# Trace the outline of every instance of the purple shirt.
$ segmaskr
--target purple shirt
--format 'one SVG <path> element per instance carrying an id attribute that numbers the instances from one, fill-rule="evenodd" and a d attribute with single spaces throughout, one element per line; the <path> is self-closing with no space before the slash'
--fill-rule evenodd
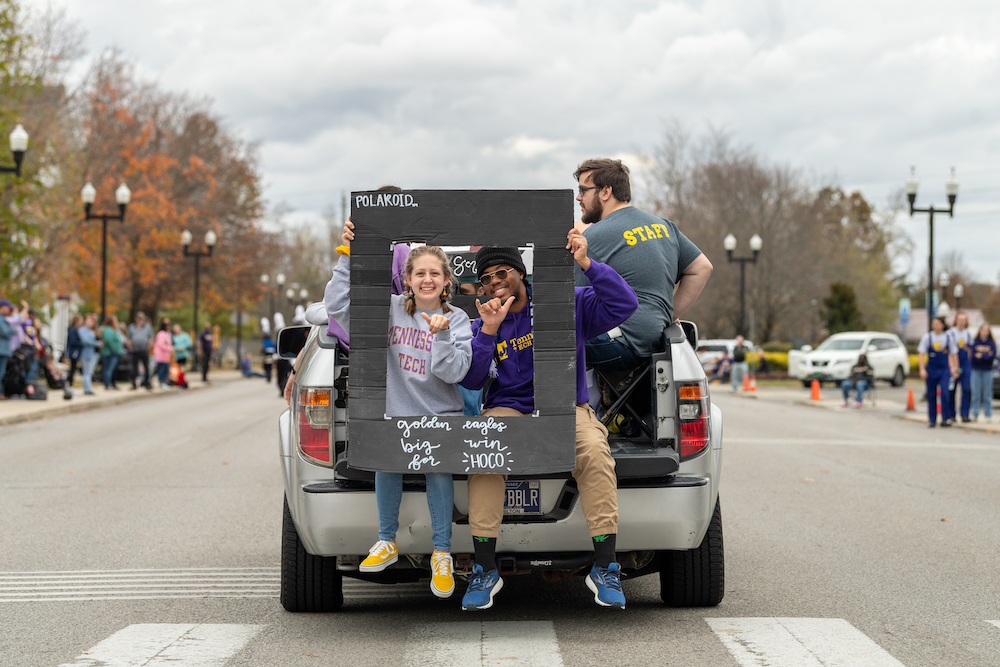
<path id="1" fill-rule="evenodd" d="M 473 322 L 472 365 L 461 385 L 473 390 L 482 388 L 493 371 L 497 380 L 487 389 L 482 408 L 509 407 L 526 414 L 534 412 L 533 351 L 531 320 L 531 303 L 518 313 L 508 313 L 494 337 L 481 331 L 482 321 L 479 317 Z M 587 403 L 589 398 L 586 377 L 585 342 L 619 325 L 634 313 L 638 306 L 638 300 L 633 290 L 611 267 L 592 260 L 590 269 L 584 272 L 592 286 L 575 288 L 576 312 L 576 368 L 577 404 Z M 497 361 L 495 371 L 492 369 L 495 352 Z"/>

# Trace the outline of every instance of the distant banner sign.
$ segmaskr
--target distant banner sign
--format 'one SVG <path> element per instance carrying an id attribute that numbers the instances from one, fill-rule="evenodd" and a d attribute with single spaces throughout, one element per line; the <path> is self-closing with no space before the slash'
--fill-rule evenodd
<path id="1" fill-rule="evenodd" d="M 910 318 L 911 302 L 909 298 L 901 298 L 899 301 L 899 319 L 902 324 L 907 324 Z"/>
<path id="2" fill-rule="evenodd" d="M 567 232 L 573 227 L 573 190 L 505 191 L 446 191 L 414 190 L 401 193 L 354 192 L 351 198 L 355 237 L 351 244 L 351 329 L 348 463 L 353 468 L 391 472 L 472 474 L 476 473 L 537 474 L 571 471 L 575 466 L 575 303 L 573 258 L 565 249 Z M 516 417 L 391 416 L 386 414 L 386 373 L 391 274 L 391 244 L 415 242 L 444 246 L 533 246 L 533 337 L 535 414 Z M 453 269 L 475 276 L 474 253 L 468 253 Z"/>

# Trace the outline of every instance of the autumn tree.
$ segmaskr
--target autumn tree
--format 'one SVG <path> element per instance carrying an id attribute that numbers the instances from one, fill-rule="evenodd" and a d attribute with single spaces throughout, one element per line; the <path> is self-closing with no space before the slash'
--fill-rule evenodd
<path id="1" fill-rule="evenodd" d="M 733 336 L 739 327 L 739 266 L 726 261 L 722 240 L 730 233 L 739 239 L 738 255 L 749 254 L 748 240 L 758 233 L 764 242 L 757 263 L 747 268 L 747 301 L 755 316 L 755 335 L 759 341 L 809 336 L 817 312 L 812 304 L 823 298 L 831 281 L 839 279 L 849 283 L 864 295 L 860 306 L 866 318 L 875 325 L 886 322 L 891 313 L 893 291 L 892 260 L 903 246 L 894 226 L 895 216 L 892 211 L 876 212 L 859 193 L 846 193 L 836 186 L 810 187 L 798 172 L 787 166 L 770 164 L 751 148 L 736 146 L 726 133 L 711 129 L 696 139 L 675 121 L 667 127 L 664 138 L 653 154 L 651 176 L 646 186 L 655 213 L 674 221 L 716 266 L 710 282 L 689 313 L 706 336 Z"/>
<path id="2" fill-rule="evenodd" d="M 188 229 L 198 244 L 210 228 L 220 238 L 211 259 L 202 263 L 201 300 L 208 315 L 234 310 L 237 298 L 260 297 L 256 282 L 269 237 L 257 227 L 264 211 L 255 146 L 242 141 L 212 113 L 208 102 L 163 90 L 138 78 L 131 63 L 113 50 L 96 59 L 74 110 L 83 136 L 82 181 L 92 181 L 98 193 L 94 211 L 118 211 L 112 195 L 120 182 L 127 183 L 133 194 L 124 222 L 108 222 L 108 310 L 132 318 L 139 309 L 155 317 L 160 311 L 190 303 L 189 290 L 193 283 L 193 262 L 183 258 L 180 235 Z M 48 269 L 75 289 L 92 306 L 100 299 L 101 223 L 78 221 L 63 238 L 60 256 L 53 256 Z"/>

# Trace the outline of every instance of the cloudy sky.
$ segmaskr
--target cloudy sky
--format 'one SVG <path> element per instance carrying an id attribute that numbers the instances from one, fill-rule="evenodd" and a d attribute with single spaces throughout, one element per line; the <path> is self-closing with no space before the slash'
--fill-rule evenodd
<path id="1" fill-rule="evenodd" d="M 954 220 L 936 216 L 936 253 L 958 250 L 979 279 L 997 281 L 1000 264 L 1000 8 L 996 0 L 794 2 L 790 0 L 615 0 L 282 0 L 52 0 L 85 30 L 90 54 L 115 45 L 135 60 L 142 72 L 168 89 L 212 97 L 217 111 L 247 139 L 260 142 L 267 198 L 294 206 L 301 221 L 339 202 L 341 192 L 393 182 L 408 188 L 573 188 L 572 171 L 582 159 L 595 156 L 632 156 L 652 151 L 671 118 L 698 132 L 710 125 L 728 130 L 737 143 L 752 145 L 766 159 L 795 167 L 815 182 L 833 177 L 881 207 L 915 164 L 922 182 L 917 205 L 946 205 L 943 183 L 953 165 L 962 184 Z M 902 222 L 915 241 L 914 272 L 927 265 L 927 214 Z"/>

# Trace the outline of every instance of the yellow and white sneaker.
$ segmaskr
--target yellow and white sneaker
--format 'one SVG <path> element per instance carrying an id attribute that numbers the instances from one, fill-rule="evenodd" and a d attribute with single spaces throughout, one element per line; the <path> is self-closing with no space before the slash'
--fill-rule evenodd
<path id="1" fill-rule="evenodd" d="M 435 550 L 432 555 L 432 565 L 431 570 L 432 574 L 430 586 L 432 593 L 436 596 L 443 599 L 451 597 L 455 590 L 455 584 L 453 574 L 453 561 L 449 552 L 444 552 Z"/>
<path id="2" fill-rule="evenodd" d="M 395 541 L 388 541 L 380 540 L 371 547 L 368 557 L 360 563 L 359 568 L 360 572 L 380 572 L 398 560 L 398 553 Z"/>

